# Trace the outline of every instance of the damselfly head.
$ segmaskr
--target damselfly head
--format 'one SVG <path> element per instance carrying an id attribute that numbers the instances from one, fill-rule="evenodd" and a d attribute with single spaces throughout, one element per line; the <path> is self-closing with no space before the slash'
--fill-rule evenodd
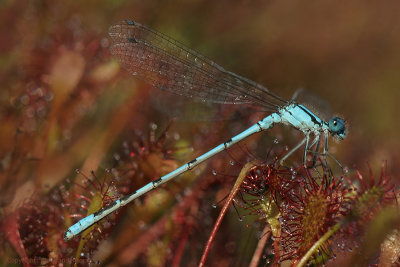
<path id="1" fill-rule="evenodd" d="M 346 138 L 346 130 L 345 121 L 342 119 L 338 117 L 332 117 L 334 118 L 330 119 L 328 124 L 329 126 L 329 130 L 333 137 L 340 141 Z"/>

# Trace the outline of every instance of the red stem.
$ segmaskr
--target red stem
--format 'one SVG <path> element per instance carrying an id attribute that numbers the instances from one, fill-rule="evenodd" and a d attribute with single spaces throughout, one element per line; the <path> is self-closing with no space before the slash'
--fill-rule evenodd
<path id="1" fill-rule="evenodd" d="M 265 247 L 268 240 L 271 234 L 270 227 L 271 226 L 267 225 L 266 226 L 263 231 L 263 234 L 258 243 L 256 249 L 254 253 L 251 261 L 249 265 L 249 267 L 257 267 L 259 264 L 259 262 Z"/>
<path id="2" fill-rule="evenodd" d="M 182 258 L 186 243 L 187 243 L 189 234 L 189 231 L 185 231 L 182 238 L 181 238 L 176 251 L 174 258 L 173 257 L 172 267 L 179 267 Z"/>
<path id="3" fill-rule="evenodd" d="M 226 213 L 228 208 L 239 190 L 242 183 L 249 169 L 253 166 L 255 166 L 251 163 L 247 163 L 242 169 L 236 181 L 234 186 L 231 191 L 222 209 L 221 210 L 216 222 L 211 233 L 204 250 L 200 261 L 199 266 L 200 267 L 204 266 L 207 257 L 216 234 L 219 228 Z"/>

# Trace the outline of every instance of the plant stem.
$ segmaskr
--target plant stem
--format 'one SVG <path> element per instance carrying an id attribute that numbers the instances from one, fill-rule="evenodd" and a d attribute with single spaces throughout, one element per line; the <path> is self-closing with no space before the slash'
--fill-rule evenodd
<path id="1" fill-rule="evenodd" d="M 296 266 L 299 267 L 305 266 L 311 256 L 315 254 L 320 246 L 325 242 L 336 232 L 341 228 L 344 223 L 344 221 L 340 221 L 335 225 L 318 240 L 307 252 L 298 263 Z"/>

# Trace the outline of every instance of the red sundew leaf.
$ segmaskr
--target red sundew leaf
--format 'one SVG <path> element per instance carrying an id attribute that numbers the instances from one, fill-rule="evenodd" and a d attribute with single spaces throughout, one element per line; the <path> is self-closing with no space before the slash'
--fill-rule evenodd
<path id="1" fill-rule="evenodd" d="M 175 158 L 175 152 L 179 149 L 175 147 L 176 141 L 168 138 L 168 131 L 172 123 L 170 123 L 157 139 L 155 131 L 157 129 L 157 125 L 153 124 L 150 125 L 150 129 L 147 134 L 144 134 L 139 131 L 135 132 L 135 136 L 133 140 L 130 138 L 124 144 L 122 153 L 117 155 L 116 160 L 118 161 L 119 169 L 126 169 L 125 173 L 129 172 L 133 175 L 137 175 L 145 181 L 148 180 L 153 180 L 176 169 L 179 165 Z"/>
<path id="2" fill-rule="evenodd" d="M 102 192 L 97 192 L 94 197 L 90 200 L 90 205 L 87 209 L 87 213 L 86 216 L 90 215 L 99 210 L 103 207 L 103 199 Z M 96 224 L 89 228 L 84 231 L 81 235 L 78 248 L 76 252 L 75 259 L 79 259 L 83 249 L 89 239 L 92 232 L 97 226 Z"/>
<path id="3" fill-rule="evenodd" d="M 324 175 L 320 177 L 317 171 L 306 169 L 304 179 L 305 183 L 299 187 L 300 190 L 293 191 L 293 195 L 287 195 L 283 201 L 287 203 L 289 208 L 282 210 L 282 227 L 284 230 L 281 242 L 281 246 L 284 252 L 281 256 L 281 260 L 291 260 L 296 262 L 307 255 L 306 260 L 313 258 L 317 259 L 331 256 L 329 249 L 326 243 L 330 236 L 328 236 L 321 241 L 320 240 L 331 228 L 344 218 L 344 214 L 348 214 L 348 207 L 351 202 L 350 198 L 346 197 L 348 191 L 347 187 L 343 185 L 341 177 L 330 177 L 330 171 L 323 171 Z M 314 247 L 315 243 L 319 246 Z M 336 229 L 332 234 L 337 231 Z"/>
<path id="4" fill-rule="evenodd" d="M 4 232 L 6 235 L 7 240 L 10 242 L 20 257 L 21 261 L 25 267 L 26 267 L 30 266 L 26 252 L 19 233 L 18 214 L 18 212 L 13 212 L 6 217 L 2 224 L 1 228 Z"/>
<path id="5" fill-rule="evenodd" d="M 114 196 L 118 195 L 117 189 L 114 185 L 114 177 L 108 175 L 109 171 L 106 169 L 106 173 L 102 179 L 98 179 L 93 171 L 89 177 L 77 169 L 77 173 L 83 177 L 83 185 L 73 183 L 73 186 L 64 194 L 65 208 L 65 224 L 66 228 L 78 221 L 79 218 L 85 217 L 99 210 L 114 200 Z M 93 253 L 98 247 L 101 241 L 105 239 L 110 229 L 109 224 L 113 222 L 114 216 L 112 216 L 92 226 L 86 230 L 78 237 L 68 242 L 68 245 L 71 250 L 70 254 L 74 253 L 75 257 L 70 258 L 79 262 L 92 262 Z"/>

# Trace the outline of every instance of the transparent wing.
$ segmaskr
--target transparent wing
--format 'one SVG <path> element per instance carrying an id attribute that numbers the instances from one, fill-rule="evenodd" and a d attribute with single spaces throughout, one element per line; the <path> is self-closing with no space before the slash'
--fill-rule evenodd
<path id="1" fill-rule="evenodd" d="M 234 104 L 250 104 L 272 110 L 288 102 L 273 94 L 266 88 L 259 84 L 226 70 L 204 56 L 188 48 L 171 38 L 136 22 L 126 20 L 110 27 L 109 32 L 114 44 L 110 47 L 111 52 L 130 73 L 158 88 L 198 100 L 215 103 Z"/>
<path id="2" fill-rule="evenodd" d="M 153 92 L 150 98 L 150 102 L 153 110 L 156 110 L 168 118 L 174 118 L 180 121 L 191 122 L 211 122 L 229 120 L 239 120 L 244 121 L 256 113 L 262 113 L 259 115 L 265 115 L 266 110 L 259 107 L 248 104 L 234 105 L 226 105 L 210 102 L 197 101 L 194 99 L 175 94 L 165 91 L 158 90 L 157 92 Z"/>

